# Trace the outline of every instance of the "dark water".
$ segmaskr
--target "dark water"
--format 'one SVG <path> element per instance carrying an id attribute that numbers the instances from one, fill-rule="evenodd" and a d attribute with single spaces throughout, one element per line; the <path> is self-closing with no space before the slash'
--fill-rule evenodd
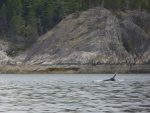
<path id="1" fill-rule="evenodd" d="M 0 113 L 150 113 L 150 74 L 118 74 L 115 82 L 101 81 L 100 80 L 106 79 L 111 77 L 113 75 L 109 75 L 104 74 L 100 75 L 96 75 L 91 75 L 0 75 Z"/>

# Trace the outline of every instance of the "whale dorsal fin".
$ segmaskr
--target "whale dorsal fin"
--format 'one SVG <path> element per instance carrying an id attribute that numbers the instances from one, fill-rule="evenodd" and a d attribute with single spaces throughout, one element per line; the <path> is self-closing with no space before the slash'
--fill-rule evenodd
<path id="1" fill-rule="evenodd" d="M 115 73 L 113 77 L 111 78 L 115 79 L 116 76 L 119 70 L 119 68 Z"/>

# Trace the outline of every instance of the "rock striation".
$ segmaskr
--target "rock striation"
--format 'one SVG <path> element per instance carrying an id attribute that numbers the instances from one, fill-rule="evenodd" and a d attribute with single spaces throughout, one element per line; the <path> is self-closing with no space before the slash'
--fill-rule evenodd
<path id="1" fill-rule="evenodd" d="M 99 7 L 95 7 L 97 8 L 90 9 L 86 11 L 75 13 L 68 16 L 63 20 L 54 28 L 41 37 L 39 37 L 38 41 L 34 44 L 27 54 L 27 56 L 24 61 L 33 64 L 51 65 L 52 64 L 131 64 L 145 64 L 150 63 L 150 24 L 149 19 L 150 21 L 150 15 L 148 14 L 136 11 L 123 12 L 119 16 L 106 9 Z"/>

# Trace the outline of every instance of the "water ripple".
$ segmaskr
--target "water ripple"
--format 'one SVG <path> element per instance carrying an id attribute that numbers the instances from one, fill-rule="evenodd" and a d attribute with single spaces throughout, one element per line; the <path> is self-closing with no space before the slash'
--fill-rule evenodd
<path id="1" fill-rule="evenodd" d="M 121 82 L 82 82 L 66 81 L 62 81 L 44 82 L 35 81 L 33 82 L 29 81 L 21 82 L 23 81 L 0 82 L 0 112 L 3 113 L 98 113 L 102 112 L 107 113 L 128 113 L 126 112 L 134 113 L 146 113 L 150 112 L 150 81 L 133 81 L 125 82 L 127 81 Z"/>

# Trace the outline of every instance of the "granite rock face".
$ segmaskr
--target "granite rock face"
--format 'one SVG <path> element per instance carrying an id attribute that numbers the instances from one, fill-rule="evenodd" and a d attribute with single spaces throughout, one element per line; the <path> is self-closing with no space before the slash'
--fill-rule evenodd
<path id="1" fill-rule="evenodd" d="M 25 57 L 25 62 L 36 64 L 41 64 L 45 65 L 52 64 L 144 64 L 149 62 L 150 56 L 150 40 L 148 26 L 141 24 L 137 24 L 136 18 L 139 16 L 135 16 L 130 12 L 128 12 L 126 17 L 121 17 L 124 19 L 118 19 L 117 16 L 108 10 L 100 7 L 92 9 L 79 13 L 75 13 L 70 15 L 63 20 L 53 29 L 48 32 L 44 35 L 39 38 L 39 39 L 32 47 L 29 51 L 26 58 Z M 146 18 L 150 18 L 148 14 L 143 13 Z"/>
<path id="2" fill-rule="evenodd" d="M 9 43 L 4 41 L 0 40 L 0 65 L 15 65 L 16 64 L 15 60 L 11 59 L 13 58 L 8 57 L 6 51 L 10 48 L 9 44 L 10 45 Z"/>
<path id="3" fill-rule="evenodd" d="M 150 63 L 150 21 L 149 23 L 150 18 L 150 14 L 144 13 L 145 12 L 135 11 L 128 11 L 126 14 L 126 16 L 123 16 L 123 21 L 120 23 L 122 31 L 122 39 L 124 46 L 131 55 L 132 53 L 133 59 L 134 57 L 134 62 L 138 64 L 139 63 Z"/>
<path id="4" fill-rule="evenodd" d="M 8 57 L 6 53 L 2 51 L 0 51 L 0 65 L 15 65 L 16 64 L 15 60 L 11 59 L 13 58 Z"/>
<path id="5" fill-rule="evenodd" d="M 144 30 L 148 35 L 149 37 L 150 35 L 150 21 L 149 23 L 150 18 L 150 14 L 144 13 L 145 12 L 135 11 L 128 11 L 128 18 L 130 18 L 133 22 Z"/>

